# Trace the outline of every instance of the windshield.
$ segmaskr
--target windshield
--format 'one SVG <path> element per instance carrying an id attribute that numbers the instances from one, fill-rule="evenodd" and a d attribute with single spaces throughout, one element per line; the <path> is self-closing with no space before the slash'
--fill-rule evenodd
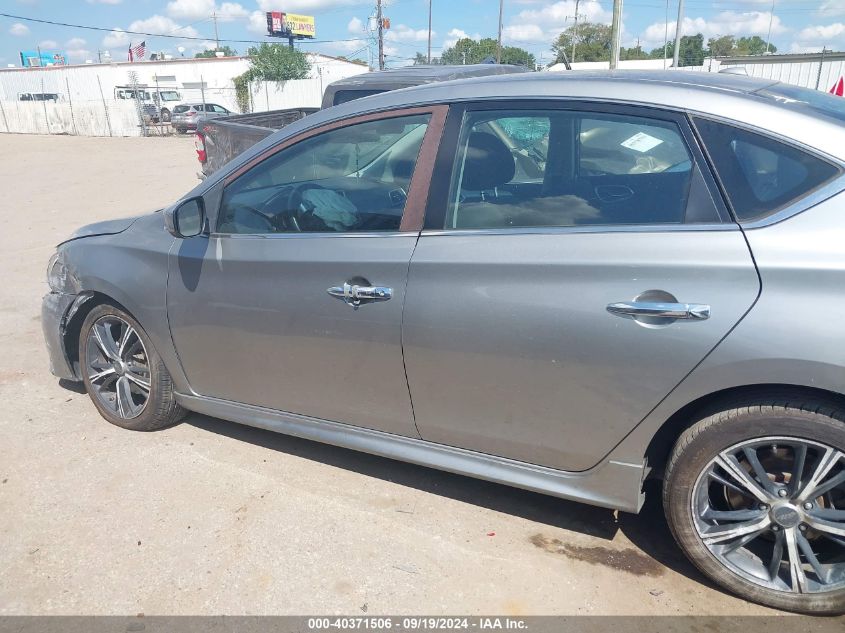
<path id="1" fill-rule="evenodd" d="M 159 93 L 162 100 L 165 101 L 177 101 L 181 98 L 178 92 L 174 91 L 163 91 Z"/>
<path id="2" fill-rule="evenodd" d="M 845 122 L 845 98 L 833 95 L 820 91 L 782 83 L 779 83 L 754 92 L 759 96 L 775 100 L 785 106 L 803 111 L 810 110 L 835 119 L 840 122 Z"/>

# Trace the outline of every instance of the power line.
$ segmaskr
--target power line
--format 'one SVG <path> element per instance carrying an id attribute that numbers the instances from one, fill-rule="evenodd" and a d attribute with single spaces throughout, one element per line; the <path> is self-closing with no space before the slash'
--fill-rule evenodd
<path id="1" fill-rule="evenodd" d="M 5 13 L 0 13 L 0 17 L 65 27 L 89 30 L 112 33 L 124 33 L 130 35 L 142 35 L 152 37 L 157 37 L 183 40 L 206 41 L 213 39 L 208 37 L 190 36 L 185 36 L 108 28 L 73 24 L 27 17 L 14 15 Z M 347 39 L 325 40 L 299 40 L 303 43 L 314 44 L 356 41 L 361 38 L 349 38 Z M 226 39 L 222 38 L 218 41 L 226 42 L 254 44 L 267 43 L 267 40 L 256 40 Z"/>

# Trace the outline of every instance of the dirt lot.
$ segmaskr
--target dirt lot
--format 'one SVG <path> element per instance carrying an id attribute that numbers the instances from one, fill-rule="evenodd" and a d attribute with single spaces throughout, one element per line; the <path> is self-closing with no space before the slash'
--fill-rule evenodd
<path id="1" fill-rule="evenodd" d="M 38 319 L 47 261 L 57 242 L 81 224 L 157 208 L 195 185 L 196 162 L 190 138 L 104 139 L 0 135 L 0 174 L 3 229 L 0 233 L 0 483 L 0 614 L 329 614 L 740 614 L 773 613 L 726 595 L 708 584 L 678 553 L 662 520 L 655 494 L 641 516 L 620 514 L 248 428 L 196 415 L 174 429 L 148 434 L 127 432 L 102 421 L 85 395 L 61 387 L 49 373 Z"/>

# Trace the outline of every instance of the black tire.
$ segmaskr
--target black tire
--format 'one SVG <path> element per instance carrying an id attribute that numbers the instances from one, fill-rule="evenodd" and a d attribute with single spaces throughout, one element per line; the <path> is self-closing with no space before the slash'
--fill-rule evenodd
<path id="1" fill-rule="evenodd" d="M 171 112 L 167 109 L 166 108 L 161 110 L 161 121 L 167 123 L 171 121 Z"/>
<path id="2" fill-rule="evenodd" d="M 102 304 L 93 308 L 82 323 L 79 341 L 80 369 L 86 390 L 99 413 L 110 423 L 128 429 L 138 431 L 153 431 L 174 425 L 184 416 L 185 410 L 177 404 L 170 375 L 145 331 L 133 317 L 117 307 L 107 304 Z M 112 327 L 118 327 L 120 322 L 130 325 L 142 346 L 137 346 L 137 340 L 133 340 L 145 359 L 144 376 L 149 388 L 145 401 L 141 406 L 133 400 L 132 405 L 139 408 L 139 412 L 131 417 L 113 409 L 123 410 L 118 406 L 109 406 L 108 390 L 100 379 L 92 384 L 91 368 L 88 363 L 89 343 L 99 349 L 98 345 L 90 338 L 95 324 L 102 328 L 104 324 L 113 323 Z M 143 390 L 138 389 L 132 398 L 140 400 Z M 108 369 L 109 360 L 103 354 L 103 365 Z"/>
<path id="3" fill-rule="evenodd" d="M 845 588 L 840 588 L 839 582 L 833 583 L 830 590 L 816 593 L 799 593 L 794 590 L 767 587 L 752 581 L 733 569 L 706 545 L 700 535 L 701 517 L 695 506 L 702 503 L 701 487 L 696 493 L 696 482 L 707 481 L 707 506 L 711 503 L 709 496 L 713 485 L 718 490 L 721 484 L 707 473 L 725 474 L 713 460 L 738 446 L 752 447 L 756 459 L 759 451 L 768 450 L 770 456 L 793 449 L 793 464 L 797 462 L 795 449 L 779 448 L 777 440 L 788 446 L 788 438 L 795 438 L 795 446 L 818 446 L 819 455 L 827 448 L 845 452 L 845 411 L 830 402 L 808 398 L 784 398 L 780 396 L 733 402 L 726 408 L 702 418 L 683 433 L 675 445 L 667 466 L 663 490 L 664 509 L 669 526 L 676 540 L 691 562 L 715 583 L 750 601 L 783 610 L 816 614 L 837 614 L 845 612 Z M 835 547 L 825 535 L 819 536 L 808 523 L 809 511 L 794 525 L 779 524 L 775 518 L 775 508 L 794 502 L 789 508 L 802 507 L 800 493 L 790 500 L 781 488 L 791 489 L 791 477 L 780 481 L 770 474 L 768 485 L 783 497 L 770 506 L 752 499 L 747 506 L 762 513 L 772 524 L 758 537 L 769 540 L 756 544 L 761 548 L 781 542 L 800 528 L 802 539 L 823 539 L 816 546 Z M 790 574 L 790 555 L 788 546 L 785 563 L 777 563 L 769 579 L 779 583 L 780 573 Z M 841 554 L 834 553 L 834 561 L 845 560 L 845 539 L 841 539 Z M 755 476 L 750 460 L 745 469 L 755 482 L 763 479 Z M 795 484 L 796 489 L 804 485 L 807 475 L 799 475 Z M 799 566 L 810 565 L 804 554 L 798 554 Z M 739 523 L 726 523 L 715 527 L 735 526 Z M 733 492 L 724 487 L 726 500 Z M 797 576 L 792 576 L 792 584 L 798 587 Z M 799 472 L 806 468 L 802 457 Z M 841 459 L 834 468 L 842 470 Z M 834 490 L 841 500 L 841 490 Z M 767 560 L 761 553 L 760 562 Z M 769 564 L 775 559 L 772 553 Z M 823 507 L 819 501 L 817 510 Z"/>

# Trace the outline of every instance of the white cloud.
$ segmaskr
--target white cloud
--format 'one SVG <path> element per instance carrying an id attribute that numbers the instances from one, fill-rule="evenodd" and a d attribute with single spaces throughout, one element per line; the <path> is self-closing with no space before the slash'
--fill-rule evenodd
<path id="1" fill-rule="evenodd" d="M 166 10 L 167 15 L 175 19 L 181 19 L 190 21 L 210 17 L 216 6 L 215 0 L 174 0 L 167 3 Z"/>
<path id="2" fill-rule="evenodd" d="M 575 0 L 562 0 L 534 9 L 524 9 L 503 28 L 503 40 L 517 42 L 545 43 L 551 42 L 564 30 L 573 24 L 572 18 L 575 14 Z M 612 20 L 612 13 L 596 0 L 590 2 L 579 2 L 578 7 L 579 21 L 607 24 Z"/>
<path id="3" fill-rule="evenodd" d="M 8 32 L 12 35 L 17 36 L 25 36 L 29 34 L 30 30 L 27 26 L 21 23 L 15 23 L 10 27 Z"/>
<path id="4" fill-rule="evenodd" d="M 294 13 L 303 12 L 307 14 L 316 13 L 323 10 L 334 8 L 361 4 L 361 0 L 258 0 L 258 6 L 263 11 L 282 11 Z"/>
<path id="5" fill-rule="evenodd" d="M 261 11 L 253 11 L 249 16 L 249 21 L 246 28 L 249 32 L 261 35 L 267 35 L 267 22 L 265 13 Z"/>
<path id="6" fill-rule="evenodd" d="M 102 46 L 107 49 L 123 47 L 127 46 L 129 43 L 129 35 L 122 30 L 123 29 L 116 28 L 104 37 L 102 41 Z"/>
<path id="7" fill-rule="evenodd" d="M 462 29 L 454 28 L 447 33 L 447 37 L 443 42 L 443 48 L 450 48 L 454 46 L 459 39 L 470 38 L 476 40 L 481 39 L 481 35 L 478 33 L 471 35 Z"/>
<path id="8" fill-rule="evenodd" d="M 829 41 L 842 35 L 845 31 L 845 24 L 841 23 L 833 23 L 828 25 L 810 26 L 803 29 L 796 35 L 796 39 L 801 42 L 814 41 L 820 42 Z"/>
<path id="9" fill-rule="evenodd" d="M 93 52 L 85 48 L 87 43 L 85 39 L 77 37 L 68 40 L 65 44 L 65 51 L 69 59 L 73 61 L 80 62 L 93 58 L 94 56 Z"/>
<path id="10" fill-rule="evenodd" d="M 56 41 L 47 39 L 49 40 L 44 40 L 39 42 L 38 46 L 43 49 L 55 49 L 58 47 L 58 43 Z"/>
<path id="11" fill-rule="evenodd" d="M 710 19 L 685 17 L 682 24 L 682 35 L 694 35 L 700 33 L 704 36 L 705 44 L 708 38 L 726 35 L 743 36 L 758 35 L 765 36 L 768 32 L 770 21 L 770 12 L 746 12 L 724 11 Z M 648 26 L 641 34 L 641 45 L 647 49 L 663 44 L 666 22 L 657 22 Z M 789 30 L 782 22 L 779 16 L 774 15 L 771 21 L 771 33 L 775 35 L 784 33 Z M 669 39 L 674 39 L 676 21 L 668 22 Z"/>
<path id="12" fill-rule="evenodd" d="M 427 41 L 428 37 L 428 29 L 414 29 L 403 24 L 400 24 L 387 31 L 385 36 L 386 40 L 401 41 L 420 42 Z M 432 37 L 436 37 L 436 33 L 432 31 Z"/>
<path id="13" fill-rule="evenodd" d="M 349 33 L 354 34 L 359 34 L 365 31 L 364 24 L 362 20 L 357 17 L 353 17 L 347 25 L 347 29 Z"/>
<path id="14" fill-rule="evenodd" d="M 818 15 L 828 17 L 845 15 L 845 0 L 825 0 L 820 3 L 818 9 L 814 12 Z"/>
<path id="15" fill-rule="evenodd" d="M 171 17 L 178 20 L 195 21 L 211 17 L 214 12 L 221 21 L 227 21 L 237 18 L 245 18 L 250 14 L 241 4 L 234 2 L 224 2 L 219 5 L 213 0 L 173 0 L 167 4 L 166 13 Z"/>

